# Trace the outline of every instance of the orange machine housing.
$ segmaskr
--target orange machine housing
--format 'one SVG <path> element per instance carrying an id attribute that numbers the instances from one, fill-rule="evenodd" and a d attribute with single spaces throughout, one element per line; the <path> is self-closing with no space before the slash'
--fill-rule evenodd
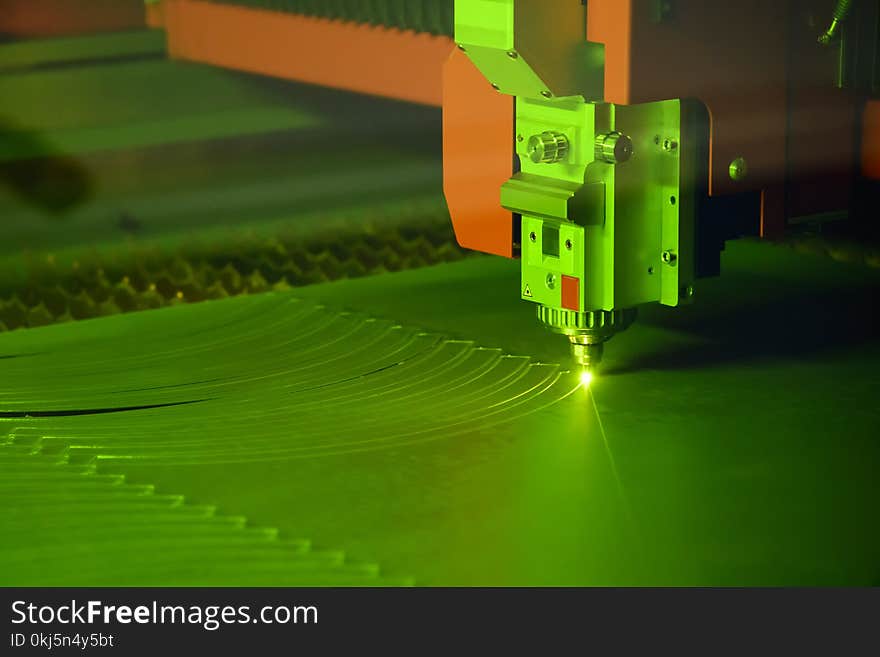
<path id="1" fill-rule="evenodd" d="M 449 38 L 349 22 L 335 21 L 261 9 L 196 0 L 164 0 L 164 22 L 168 35 L 169 54 L 173 57 L 204 62 L 229 68 L 423 104 L 440 106 L 442 100 L 442 68 L 453 44 Z"/>
<path id="2" fill-rule="evenodd" d="M 458 243 L 465 248 L 507 257 L 514 257 L 514 225 L 512 213 L 502 208 L 500 202 L 500 188 L 513 175 L 514 99 L 498 93 L 463 52 L 455 49 L 446 64 L 443 90 L 444 190 Z"/>
<path id="3" fill-rule="evenodd" d="M 146 23 L 148 27 L 155 29 L 159 29 L 163 28 L 165 23 L 164 16 L 164 3 L 160 1 L 155 2 L 146 3 Z"/>
<path id="4" fill-rule="evenodd" d="M 423 104 L 444 107 L 444 187 L 457 239 L 464 248 L 510 257 L 514 256 L 512 215 L 500 206 L 500 187 L 513 173 L 513 99 L 497 93 L 449 38 L 347 22 L 329 20 L 239 6 L 192 0 L 164 0 L 162 20 L 168 33 L 168 48 L 172 57 L 209 63 L 229 68 Z"/>
<path id="5" fill-rule="evenodd" d="M 586 39 L 605 45 L 605 101 L 624 105 L 679 98 L 701 100 L 709 114 L 708 192 L 714 197 L 750 191 L 761 195 L 761 234 L 778 237 L 791 218 L 822 214 L 848 208 L 861 145 L 863 172 L 870 177 L 880 178 L 880 120 L 874 103 L 860 118 L 861 99 L 834 87 L 837 63 L 833 48 L 820 48 L 815 38 L 830 17 L 829 0 L 740 0 L 590 0 L 587 7 Z M 499 187 L 513 172 L 513 100 L 495 92 L 449 38 L 204 0 L 164 0 L 148 5 L 147 23 L 166 27 L 170 54 L 174 57 L 357 92 L 444 107 L 444 187 L 458 240 L 467 248 L 508 256 L 516 255 L 513 216 L 500 207 Z M 13 35 L 53 35 L 141 27 L 146 23 L 142 0 L 4 0 L 0 31 Z M 748 163 L 748 176 L 735 181 L 729 174 L 730 163 L 741 158 Z M 866 143 L 856 140 L 860 120 Z"/>
<path id="6" fill-rule="evenodd" d="M 0 34 L 17 37 L 47 37 L 133 29 L 145 26 L 145 12 L 143 0 L 3 0 L 0 4 Z"/>
<path id="7" fill-rule="evenodd" d="M 880 100 L 872 100 L 867 103 L 863 115 L 863 146 L 861 162 L 863 176 L 872 180 L 880 180 Z"/>
<path id="8" fill-rule="evenodd" d="M 762 235 L 780 236 L 789 218 L 820 214 L 848 207 L 857 157 L 856 128 L 859 102 L 853 95 L 836 88 L 836 49 L 818 46 L 817 37 L 828 23 L 833 5 L 826 0 L 750 0 L 730 1 L 678 0 L 663 3 L 649 0 L 591 0 L 588 7 L 588 40 L 606 45 L 605 93 L 607 102 L 630 104 L 677 98 L 696 98 L 704 103 L 710 114 L 709 194 L 716 197 L 744 191 L 762 192 Z M 744 180 L 733 180 L 729 174 L 730 164 L 739 157 L 747 161 L 749 173 Z"/>

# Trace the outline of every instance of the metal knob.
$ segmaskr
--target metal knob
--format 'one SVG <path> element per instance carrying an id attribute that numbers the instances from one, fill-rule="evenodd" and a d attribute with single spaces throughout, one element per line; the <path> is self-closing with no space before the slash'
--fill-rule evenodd
<path id="1" fill-rule="evenodd" d="M 623 163 L 629 160 L 633 154 L 633 144 L 631 139 L 627 136 L 619 132 L 612 132 L 597 136 L 596 141 L 595 156 L 597 160 L 606 162 L 612 164 Z"/>
<path id="2" fill-rule="evenodd" d="M 532 136 L 529 140 L 527 148 L 528 155 L 532 161 L 537 164 L 545 163 L 550 164 L 559 162 L 565 159 L 569 151 L 569 142 L 567 137 L 563 134 L 558 132 L 547 131 L 538 135 Z"/>

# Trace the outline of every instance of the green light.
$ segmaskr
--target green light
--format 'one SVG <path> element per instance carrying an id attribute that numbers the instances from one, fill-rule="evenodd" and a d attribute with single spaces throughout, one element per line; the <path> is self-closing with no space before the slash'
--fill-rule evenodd
<path id="1" fill-rule="evenodd" d="M 580 376 L 580 380 L 581 386 L 585 388 L 589 388 L 593 380 L 593 373 L 587 370 L 584 370 Z"/>

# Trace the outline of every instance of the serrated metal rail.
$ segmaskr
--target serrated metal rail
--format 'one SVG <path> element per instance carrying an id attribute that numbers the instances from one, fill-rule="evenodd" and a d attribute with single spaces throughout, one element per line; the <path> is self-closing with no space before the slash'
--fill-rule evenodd
<path id="1" fill-rule="evenodd" d="M 232 4 L 261 9 L 291 13 L 335 20 L 350 21 L 438 35 L 453 35 L 453 0 L 209 0 L 222 4 Z"/>

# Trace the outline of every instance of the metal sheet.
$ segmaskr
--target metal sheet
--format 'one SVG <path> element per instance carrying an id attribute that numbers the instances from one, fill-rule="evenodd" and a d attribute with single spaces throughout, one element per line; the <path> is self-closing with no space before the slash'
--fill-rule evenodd
<path id="1" fill-rule="evenodd" d="M 295 293 L 243 297 L 0 335 L 3 427 L 16 444 L 39 444 L 50 454 L 69 447 L 73 463 L 95 462 L 99 474 L 124 474 L 128 483 L 152 486 L 157 494 L 184 494 L 188 503 L 217 505 L 220 515 L 244 516 L 255 526 L 275 528 L 282 539 L 309 538 L 315 547 L 341 549 L 356 562 L 377 563 L 390 578 L 422 584 L 867 584 L 876 580 L 880 566 L 880 536 L 876 523 L 879 412 L 876 405 L 880 343 L 870 307 L 877 298 L 877 274 L 773 247 L 743 244 L 728 248 L 724 278 L 701 285 L 694 308 L 654 310 L 610 344 L 605 371 L 587 392 L 558 365 L 568 346 L 541 331 L 518 296 L 516 263 L 489 258 L 306 288 Z M 41 570 L 19 570 L 21 583 L 51 579 L 45 560 Z M 159 404 L 179 405 L 110 413 L 101 411 Z M 4 524 L 16 506 L 4 505 Z M 246 565 L 235 581 L 248 581 Z"/>

